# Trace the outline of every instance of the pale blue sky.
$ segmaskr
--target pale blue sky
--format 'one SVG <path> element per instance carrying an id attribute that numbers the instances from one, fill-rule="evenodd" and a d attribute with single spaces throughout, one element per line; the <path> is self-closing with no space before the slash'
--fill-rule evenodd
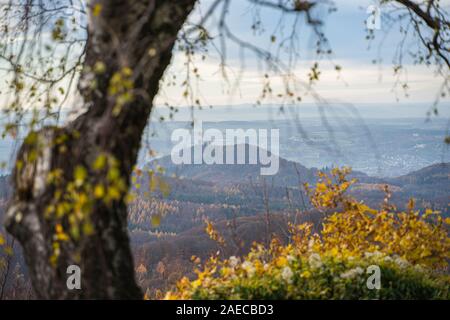
<path id="1" fill-rule="evenodd" d="M 443 79 L 435 75 L 432 68 L 410 65 L 410 59 L 405 60 L 409 90 L 409 98 L 405 97 L 401 89 L 394 90 L 397 79 L 393 74 L 392 65 L 395 50 L 401 38 L 398 28 L 392 29 L 379 51 L 379 44 L 385 30 L 375 31 L 376 38 L 369 50 L 369 43 L 366 39 L 365 22 L 367 18 L 366 9 L 368 5 L 378 3 L 374 0 L 335 0 L 338 11 L 330 15 L 321 14 L 325 21 L 324 29 L 333 50 L 332 60 L 343 67 L 342 73 L 337 74 L 332 63 L 321 60 L 320 67 L 322 72 L 320 81 L 315 87 L 316 92 L 332 103 L 336 101 L 356 104 L 383 104 L 394 105 L 399 101 L 404 104 L 419 103 L 427 106 L 432 104 Z M 239 89 L 231 94 L 231 85 L 227 84 L 221 76 L 218 55 L 211 49 L 208 57 L 204 62 L 197 58 L 196 65 L 200 71 L 200 80 L 193 86 L 205 103 L 215 105 L 238 105 L 255 103 L 261 91 L 262 74 L 258 69 L 255 57 L 247 52 L 246 59 L 246 69 L 240 81 Z M 253 17 L 248 0 L 231 0 L 231 6 L 227 21 L 230 28 L 237 36 L 264 49 L 274 49 L 274 44 L 269 40 L 279 22 L 280 13 L 270 9 L 261 10 L 260 15 L 264 31 L 256 34 L 251 30 Z M 315 58 L 310 29 L 301 17 L 295 31 L 300 40 L 298 52 L 300 56 L 293 72 L 299 79 L 306 80 L 310 68 Z M 182 97 L 184 89 L 178 86 L 164 89 L 156 101 L 158 105 L 167 102 L 172 105 L 184 106 L 189 103 Z M 237 46 L 227 42 L 227 74 L 232 84 L 236 78 L 241 62 Z M 176 74 L 180 80 L 185 72 L 183 55 L 177 51 L 167 74 Z M 216 28 L 218 13 L 206 26 L 215 39 L 214 44 L 219 45 Z M 283 17 L 283 21 L 286 26 L 285 33 L 291 32 L 289 28 L 296 15 L 288 14 Z M 209 6 L 213 0 L 202 0 L 192 18 Z M 282 90 L 283 86 L 280 78 L 273 78 L 274 90 Z M 371 62 L 380 55 L 383 61 L 377 66 Z M 304 96 L 304 102 L 315 102 L 311 96 Z M 450 102 L 448 97 L 440 104 L 447 108 Z M 442 6 L 450 6 L 450 0 L 441 1 Z M 287 55 L 282 56 L 282 60 L 287 63 Z M 280 32 L 276 32 L 277 38 L 282 39 Z M 382 22 L 382 28 L 387 27 Z M 70 99 L 69 104 L 74 105 Z"/>
<path id="2" fill-rule="evenodd" d="M 366 39 L 365 21 L 367 17 L 366 9 L 368 5 L 378 3 L 371 0 L 335 0 L 338 10 L 330 15 L 324 14 L 326 24 L 324 29 L 333 50 L 332 61 L 344 67 L 339 77 L 335 71 L 333 64 L 326 61 L 319 63 L 322 70 L 321 80 L 315 88 L 319 94 L 328 100 L 355 103 L 396 103 L 398 99 L 404 103 L 420 103 L 429 104 L 433 102 L 443 79 L 435 76 L 433 68 L 411 65 L 411 59 L 405 57 L 404 64 L 407 71 L 400 77 L 400 81 L 408 80 L 409 90 L 409 98 L 405 98 L 404 92 L 400 88 L 393 90 L 398 79 L 393 73 L 393 58 L 401 36 L 396 25 L 387 35 L 382 46 L 378 44 L 385 35 L 387 24 L 382 22 L 382 30 L 375 30 L 376 39 L 371 45 Z M 258 72 L 256 59 L 247 51 L 246 60 L 246 71 L 240 82 L 240 90 L 231 97 L 228 95 L 230 88 L 224 83 L 218 66 L 219 60 L 217 55 L 211 54 L 206 61 L 197 61 L 197 65 L 201 71 L 201 80 L 198 84 L 200 94 L 209 104 L 220 105 L 251 103 L 255 101 L 260 92 L 262 73 Z M 269 49 L 274 47 L 270 40 L 273 31 L 279 22 L 280 14 L 272 9 L 262 9 L 260 15 L 264 31 L 256 34 L 252 30 L 253 16 L 247 0 L 232 1 L 227 24 L 236 35 L 264 49 Z M 295 29 L 300 39 L 299 59 L 294 71 L 298 78 L 305 79 L 315 58 L 310 29 L 302 20 Z M 233 80 L 238 73 L 241 60 L 237 46 L 227 42 L 227 63 L 230 71 L 227 75 Z M 182 89 L 175 87 L 164 91 L 163 98 L 158 99 L 158 103 L 167 102 L 174 105 L 185 105 L 186 101 L 181 98 Z M 183 75 L 184 68 L 182 55 L 176 54 L 173 64 L 170 70 L 178 75 Z M 282 20 L 286 26 L 285 34 L 290 31 L 289 26 L 296 17 L 292 15 L 285 15 Z M 213 19 L 207 26 L 213 36 L 217 36 L 216 24 L 218 20 Z M 204 10 L 212 0 L 201 1 L 200 10 Z M 274 79 L 275 87 L 282 88 L 281 80 Z M 378 66 L 371 62 L 379 57 L 383 60 Z M 413 45 L 418 43 L 409 39 L 406 44 Z M 305 97 L 305 102 L 313 102 L 313 98 Z M 448 6 L 450 1 L 443 1 L 442 4 Z M 277 38 L 282 38 L 278 31 Z M 218 39 L 214 44 L 219 45 Z M 287 55 L 283 59 L 287 62 Z M 450 100 L 445 98 L 444 103 Z"/>

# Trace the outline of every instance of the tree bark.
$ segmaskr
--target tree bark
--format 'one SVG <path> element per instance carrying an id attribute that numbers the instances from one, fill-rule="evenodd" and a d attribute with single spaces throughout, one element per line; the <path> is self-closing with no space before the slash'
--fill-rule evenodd
<path id="1" fill-rule="evenodd" d="M 32 143 L 24 143 L 18 154 L 18 161 L 13 174 L 14 194 L 7 213 L 6 229 L 21 243 L 34 289 L 39 299 L 141 299 L 143 295 L 135 280 L 134 267 L 127 230 L 126 192 L 121 193 L 120 198 L 108 203 L 99 198 L 94 201 L 89 216 L 94 231 L 88 236 L 83 236 L 78 239 L 71 238 L 61 243 L 57 263 L 50 263 L 54 252 L 56 218 L 46 215 L 46 210 L 55 200 L 56 192 L 63 190 L 75 179 L 74 172 L 79 165 L 88 170 L 86 185 L 94 185 L 107 182 L 108 172 L 92 170 L 92 164 L 101 154 L 107 154 L 118 160 L 118 170 L 128 190 L 133 167 L 136 163 L 142 134 L 150 115 L 153 100 L 158 91 L 159 82 L 172 57 L 172 50 L 178 34 L 194 5 L 196 0 L 98 0 L 90 2 L 93 8 L 101 8 L 91 12 L 89 19 L 89 37 L 83 70 L 79 86 L 87 111 L 64 128 L 46 127 L 33 134 Z M 111 93 L 111 80 L 122 71 L 131 69 L 132 98 L 117 111 L 118 97 Z M 81 290 L 68 290 L 66 268 L 73 263 L 81 267 Z M 48 182 L 49 175 L 58 170 L 62 172 L 61 183 L 56 186 Z M 68 217 L 63 217 L 63 227 L 69 226 Z M 62 136 L 64 147 L 60 148 Z M 97 72 L 100 63 L 102 71 Z"/>

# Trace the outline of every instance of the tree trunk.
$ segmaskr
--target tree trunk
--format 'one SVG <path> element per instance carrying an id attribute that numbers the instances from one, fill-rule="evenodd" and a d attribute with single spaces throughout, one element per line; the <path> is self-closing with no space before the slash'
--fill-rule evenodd
<path id="1" fill-rule="evenodd" d="M 154 97 L 158 93 L 159 81 L 171 59 L 173 47 L 178 34 L 194 5 L 195 0 L 98 0 L 90 2 L 93 7 L 101 10 L 93 10 L 89 18 L 89 37 L 83 71 L 79 87 L 88 111 L 63 128 L 47 127 L 29 135 L 19 153 L 13 176 L 14 194 L 7 213 L 7 230 L 21 242 L 34 289 L 39 299 L 141 299 L 143 295 L 134 278 L 134 268 L 127 230 L 126 192 L 130 185 L 130 177 L 137 158 L 142 134 L 150 114 Z M 77 217 L 83 212 L 74 201 L 63 197 L 73 193 L 74 184 L 76 188 L 75 197 L 80 188 L 89 193 L 87 217 Z M 69 265 L 78 265 L 81 270 L 81 290 L 68 290 L 66 283 L 68 276 L 66 270 Z M 92 189 L 100 184 L 108 192 L 112 183 L 116 183 L 114 196 L 107 201 L 101 197 L 94 198 Z M 87 218 L 92 230 L 76 238 L 73 220 L 85 222 Z M 92 165 L 102 156 L 107 156 L 116 167 L 103 170 Z M 58 214 L 59 204 L 65 202 L 71 212 Z M 81 167 L 87 172 L 80 179 L 75 172 Z M 59 173 L 56 184 L 49 178 Z M 61 233 L 70 235 L 61 239 Z M 114 168 L 115 174 L 112 180 L 111 172 Z"/>

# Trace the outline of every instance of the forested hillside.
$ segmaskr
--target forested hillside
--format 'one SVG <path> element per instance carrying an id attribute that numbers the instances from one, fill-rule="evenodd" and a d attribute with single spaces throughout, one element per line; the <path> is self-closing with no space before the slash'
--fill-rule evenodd
<path id="1" fill-rule="evenodd" d="M 224 169 L 224 165 L 193 165 L 188 169 L 170 167 L 167 158 L 163 158 L 135 172 L 134 198 L 128 205 L 130 235 L 138 272 L 140 285 L 145 289 L 152 288 L 148 293 L 155 297 L 170 288 L 184 275 L 192 275 L 193 265 L 192 256 L 205 259 L 218 250 L 225 250 L 224 256 L 241 256 L 248 252 L 254 242 L 264 243 L 275 234 L 283 243 L 290 239 L 288 223 L 296 224 L 310 222 L 320 231 L 323 216 L 310 202 L 304 183 L 312 185 L 318 182 L 318 169 L 308 169 L 299 164 L 281 159 L 279 173 L 270 179 L 260 180 L 257 165 L 232 165 Z M 410 197 L 414 197 L 418 208 L 423 211 L 427 208 L 443 211 L 444 216 L 449 215 L 450 181 L 450 163 L 434 165 L 398 178 L 382 179 L 368 176 L 357 171 L 349 176 L 359 180 L 350 188 L 350 194 L 373 207 L 381 207 L 386 196 L 386 185 L 390 193 L 390 202 L 404 209 Z M 211 221 L 229 245 L 223 249 L 205 233 L 205 221 Z M 8 176 L 3 176 L 0 184 L 2 207 L 0 213 L 3 214 L 10 188 Z M 26 271 L 18 246 L 12 264 L 13 270 L 24 278 Z M 155 173 L 158 166 L 162 166 L 165 170 Z M 218 179 L 217 172 L 226 173 Z M 23 288 L 21 294 L 30 293 Z M 24 284 L 20 284 L 24 288 L 29 288 Z M 325 172 L 331 171 L 325 167 Z"/>

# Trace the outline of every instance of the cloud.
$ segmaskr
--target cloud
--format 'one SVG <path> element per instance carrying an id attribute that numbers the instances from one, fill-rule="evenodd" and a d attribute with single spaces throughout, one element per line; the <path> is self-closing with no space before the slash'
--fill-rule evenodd
<path id="1" fill-rule="evenodd" d="M 352 60 L 339 60 L 334 62 L 343 68 L 340 73 L 336 72 L 333 64 L 326 62 L 319 64 L 321 73 L 319 82 L 314 87 L 315 91 L 322 97 L 330 101 L 337 101 L 355 103 L 395 103 L 399 97 L 401 101 L 413 103 L 433 103 L 444 78 L 435 75 L 433 70 L 424 66 L 410 65 L 404 66 L 404 71 L 400 76 L 396 76 L 390 64 L 375 65 Z M 261 93 L 264 76 L 255 66 L 249 65 L 244 71 L 240 79 L 240 73 L 239 60 L 229 60 L 226 70 L 227 79 L 222 74 L 219 60 L 211 58 L 204 61 L 198 61 L 195 66 L 199 70 L 200 78 L 196 79 L 191 74 L 192 87 L 196 97 L 200 97 L 206 104 L 217 105 L 255 103 Z M 179 79 L 178 86 L 162 87 L 162 92 L 156 100 L 157 104 L 167 103 L 177 106 L 189 105 L 190 101 L 183 98 L 184 87 L 179 84 L 185 79 L 186 69 L 182 55 L 177 54 L 167 75 L 176 74 Z M 294 69 L 293 73 L 302 83 L 307 84 L 307 76 L 313 61 L 306 60 L 301 62 L 301 66 Z M 277 76 L 272 78 L 271 82 L 274 93 L 285 91 L 282 78 Z M 315 102 L 311 95 L 306 95 L 302 97 L 304 102 Z M 408 99 L 402 86 L 405 80 L 408 85 Z M 234 85 L 239 78 L 239 83 L 238 90 L 233 91 Z"/>

